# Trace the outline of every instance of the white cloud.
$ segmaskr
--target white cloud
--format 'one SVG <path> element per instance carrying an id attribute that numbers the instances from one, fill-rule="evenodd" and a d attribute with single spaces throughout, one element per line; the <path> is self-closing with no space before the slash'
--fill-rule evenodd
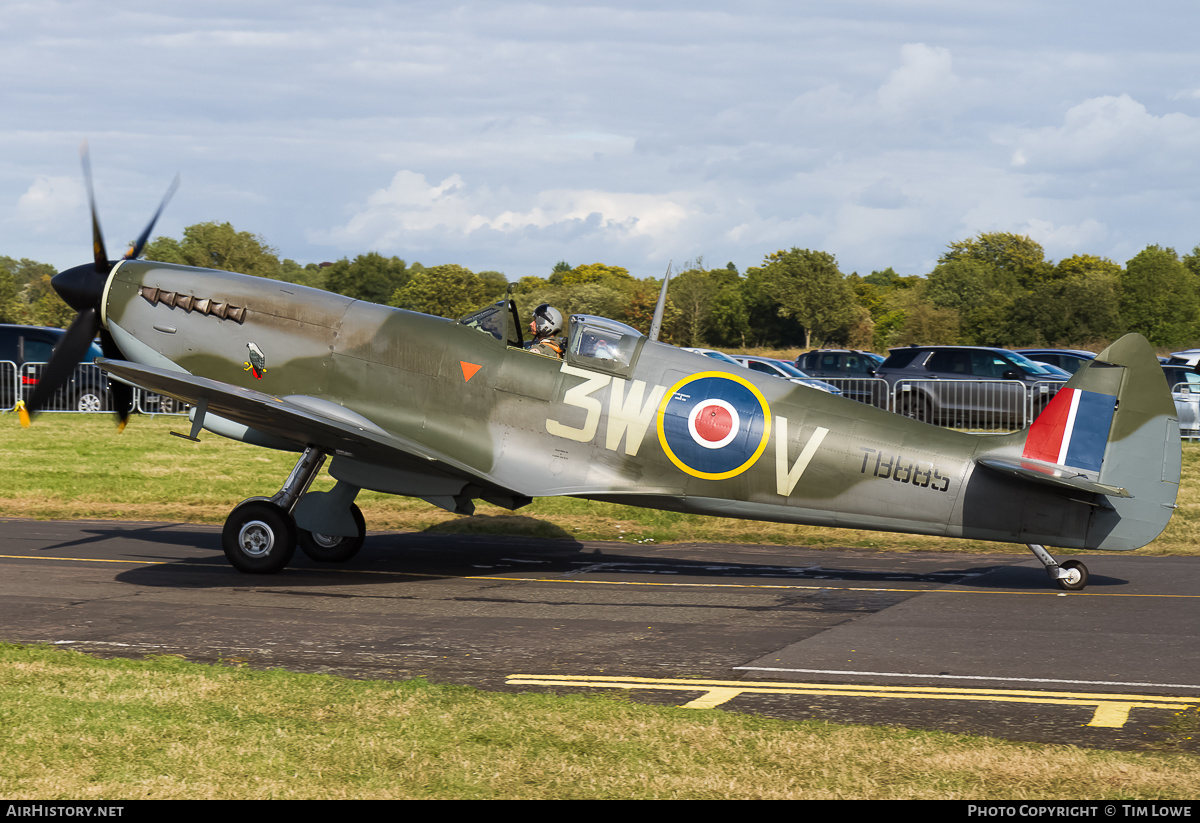
<path id="1" fill-rule="evenodd" d="M 1017 145 L 1013 152 L 1014 164 L 1027 171 L 1076 172 L 1091 170 L 1111 170 L 1143 174 L 1152 169 L 1192 167 L 1196 161 L 1196 146 L 1200 144 L 1200 119 L 1177 111 L 1155 116 L 1144 105 L 1125 94 L 1091 98 L 1071 107 L 1065 114 L 1061 125 L 1027 130 L 1016 139 Z"/>
<path id="2" fill-rule="evenodd" d="M 85 201 L 83 187 L 79 178 L 39 176 L 16 201 L 15 219 L 24 225 L 37 227 L 46 224 L 57 224 L 48 228 L 53 230 L 74 215 Z"/>
<path id="3" fill-rule="evenodd" d="M 915 114 L 942 113 L 956 98 L 962 83 L 953 70 L 953 60 L 949 49 L 941 47 L 932 47 L 922 43 L 902 45 L 901 50 L 901 66 L 893 71 L 885 83 L 878 89 L 877 96 L 882 108 L 890 114 Z"/>
<path id="4" fill-rule="evenodd" d="M 396 173 L 388 187 L 372 193 L 345 224 L 312 236 L 313 241 L 338 246 L 352 245 L 396 253 L 432 245 L 469 242 L 473 235 L 494 232 L 511 237 L 514 243 L 532 234 L 596 234 L 617 246 L 628 241 L 665 237 L 682 228 L 691 210 L 683 199 L 671 194 L 659 195 L 589 190 L 550 189 L 529 196 L 507 191 L 499 195 L 485 186 L 470 188 L 459 174 L 450 175 L 437 184 L 430 184 L 423 174 L 404 169 Z M 514 201 L 527 201 L 523 209 L 512 209 Z"/>

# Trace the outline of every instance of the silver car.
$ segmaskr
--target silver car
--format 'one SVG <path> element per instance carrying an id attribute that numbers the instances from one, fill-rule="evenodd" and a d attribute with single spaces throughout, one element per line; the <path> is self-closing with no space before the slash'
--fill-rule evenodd
<path id="1" fill-rule="evenodd" d="M 733 359 L 740 364 L 752 370 L 771 375 L 839 396 L 843 394 L 841 389 L 829 383 L 811 377 L 799 369 L 790 362 L 778 359 L 758 356 L 734 355 Z"/>

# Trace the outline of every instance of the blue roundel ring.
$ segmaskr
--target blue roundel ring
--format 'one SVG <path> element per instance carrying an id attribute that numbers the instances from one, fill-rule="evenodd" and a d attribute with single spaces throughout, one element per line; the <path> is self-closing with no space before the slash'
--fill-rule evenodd
<path id="1" fill-rule="evenodd" d="M 716 480 L 737 476 L 753 465 L 764 451 L 770 434 L 771 416 L 769 405 L 757 387 L 744 378 L 721 372 L 703 372 L 680 380 L 666 392 L 657 412 L 657 430 L 660 443 L 667 457 L 681 470 L 694 477 Z"/>

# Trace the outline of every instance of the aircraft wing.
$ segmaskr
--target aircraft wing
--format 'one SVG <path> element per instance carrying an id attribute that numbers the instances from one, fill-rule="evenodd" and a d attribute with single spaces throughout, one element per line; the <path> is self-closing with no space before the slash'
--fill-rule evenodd
<path id="1" fill-rule="evenodd" d="M 333 455 L 419 472 L 447 473 L 461 478 L 493 485 L 489 478 L 420 444 L 385 431 L 366 418 L 336 403 L 305 395 L 275 396 L 187 373 L 123 361 L 98 358 L 95 364 L 116 378 L 205 410 L 206 418 L 214 416 L 246 426 L 278 443 L 261 442 L 283 449 L 289 446 L 298 451 L 312 445 Z"/>

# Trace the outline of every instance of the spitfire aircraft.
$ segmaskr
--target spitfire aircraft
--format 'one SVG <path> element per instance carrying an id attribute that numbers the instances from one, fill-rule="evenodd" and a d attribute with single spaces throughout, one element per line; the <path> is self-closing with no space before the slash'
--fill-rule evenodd
<path id="1" fill-rule="evenodd" d="M 299 453 L 295 466 L 274 497 L 248 499 L 233 509 L 223 527 L 223 548 L 232 566 L 247 573 L 277 573 L 289 563 L 297 546 L 317 562 L 348 562 L 364 543 L 365 521 L 354 501 L 360 489 L 417 497 L 455 513 L 470 514 L 477 499 L 515 510 L 537 497 L 561 495 L 715 516 L 1026 543 L 1061 589 L 1082 590 L 1089 572 L 1077 559 L 1059 563 L 1042 547 L 1131 551 L 1158 537 L 1173 514 L 1180 476 L 1181 448 L 1174 404 L 1151 347 L 1137 334 L 1122 338 L 1077 372 L 1028 429 L 1008 435 L 977 435 L 940 428 L 874 407 L 732 366 L 658 342 L 628 325 L 587 314 L 569 317 L 561 359 L 526 351 L 520 310 L 511 296 L 456 322 L 268 279 L 138 259 L 167 200 L 123 259 L 110 262 L 101 237 L 86 154 L 84 168 L 93 219 L 94 261 L 57 274 L 52 285 L 78 313 L 23 414 L 37 413 L 99 333 L 117 408 L 128 411 L 133 385 L 192 405 L 189 439 L 204 430 L 247 443 Z M 308 490 L 325 460 L 336 484 L 328 493 Z"/>

